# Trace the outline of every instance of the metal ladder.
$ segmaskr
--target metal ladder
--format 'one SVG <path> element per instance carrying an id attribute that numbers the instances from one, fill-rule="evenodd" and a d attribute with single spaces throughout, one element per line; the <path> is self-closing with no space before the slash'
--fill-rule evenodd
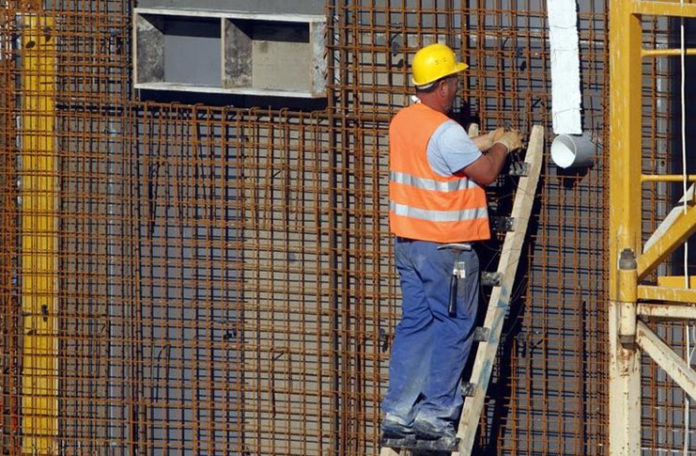
<path id="1" fill-rule="evenodd" d="M 473 445 L 501 335 L 504 319 L 509 307 L 509 301 L 533 204 L 542 163 L 544 131 L 543 127 L 535 125 L 532 129 L 525 157 L 526 171 L 519 180 L 510 218 L 512 222 L 504 239 L 497 271 L 494 275 L 495 281 L 488 304 L 483 327 L 477 329 L 476 341 L 478 345 L 475 349 L 475 358 L 469 383 L 463 388 L 465 396 L 457 434 L 459 441 L 458 446 L 451 456 L 470 455 Z M 393 456 L 401 454 L 400 450 L 411 451 L 408 449 L 382 447 L 380 456 Z"/>

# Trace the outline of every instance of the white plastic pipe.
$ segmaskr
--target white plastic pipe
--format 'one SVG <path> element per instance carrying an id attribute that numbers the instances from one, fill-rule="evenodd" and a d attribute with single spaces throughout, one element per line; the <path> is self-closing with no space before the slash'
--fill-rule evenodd
<path id="1" fill-rule="evenodd" d="M 581 135 L 575 135 L 561 134 L 554 139 L 551 145 L 551 157 L 553 162 L 559 167 L 564 169 L 571 168 L 589 167 L 593 164 L 595 153 L 595 144 L 592 142 L 589 134 L 586 132 Z"/>

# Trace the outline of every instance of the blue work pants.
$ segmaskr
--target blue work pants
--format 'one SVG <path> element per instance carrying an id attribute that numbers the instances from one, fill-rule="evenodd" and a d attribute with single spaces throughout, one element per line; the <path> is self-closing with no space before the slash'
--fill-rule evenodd
<path id="1" fill-rule="evenodd" d="M 479 263 L 475 250 L 456 252 L 450 249 L 436 250 L 440 244 L 425 241 L 409 240 L 396 237 L 394 246 L 396 267 L 399 273 L 402 292 L 402 318 L 397 326 L 391 352 L 389 371 L 389 388 L 382 404 L 383 410 L 390 417 L 407 425 L 412 424 L 414 419 L 425 420 L 440 428 L 458 420 L 463 400 L 459 388 L 462 372 L 472 345 L 479 293 Z M 465 262 L 466 277 L 458 280 L 457 290 L 456 317 L 450 317 L 448 313 L 450 282 L 455 261 Z"/>

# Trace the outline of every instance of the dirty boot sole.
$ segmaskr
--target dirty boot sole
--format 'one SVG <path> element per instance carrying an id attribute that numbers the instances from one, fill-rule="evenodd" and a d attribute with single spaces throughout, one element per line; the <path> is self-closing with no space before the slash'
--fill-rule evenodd
<path id="1" fill-rule="evenodd" d="M 418 450 L 437 451 L 446 451 L 450 452 L 455 450 L 459 443 L 459 439 L 449 436 L 444 436 L 437 439 L 430 439 L 426 440 L 422 439 L 418 439 L 414 436 L 410 436 L 403 438 L 390 438 L 382 436 L 381 441 L 381 446 L 386 447 Z"/>

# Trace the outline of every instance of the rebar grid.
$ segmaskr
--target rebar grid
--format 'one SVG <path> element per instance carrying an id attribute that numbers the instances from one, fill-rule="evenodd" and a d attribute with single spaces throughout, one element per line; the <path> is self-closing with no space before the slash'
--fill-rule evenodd
<path id="1" fill-rule="evenodd" d="M 681 105 L 680 98 L 681 70 L 678 57 L 645 59 L 643 65 L 644 86 L 642 90 L 643 118 L 643 174 L 682 174 L 681 143 Z M 692 453 L 696 447 L 693 432 L 693 424 L 696 419 L 692 404 L 686 409 L 687 394 L 647 357 L 642 360 L 643 425 L 642 446 L 649 453 Z M 643 210 L 644 242 L 660 223 L 666 213 L 676 206 L 683 193 L 681 182 L 669 183 L 652 183 L 643 184 Z M 680 46 L 679 20 L 646 16 L 642 19 L 643 43 L 644 49 L 676 48 Z M 677 352 L 687 358 L 687 345 L 693 347 L 696 335 L 692 326 L 687 344 L 687 326 L 685 322 L 670 322 L 650 321 L 649 323 L 656 333 Z M 685 275 L 683 264 L 683 249 L 678 249 L 649 279 L 654 282 L 657 276 Z M 686 48 L 696 45 L 689 31 L 693 29 L 693 21 L 685 21 L 686 31 Z M 687 126 L 694 113 L 689 101 L 693 96 L 687 80 Z M 693 274 L 693 244 L 689 249 L 689 274 Z M 687 158 L 687 169 L 693 169 L 694 160 Z M 687 59 L 687 77 L 694 65 Z M 691 130 L 686 130 L 687 138 L 692 138 Z"/>
<path id="2" fill-rule="evenodd" d="M 605 397 L 606 357 L 597 342 L 605 338 L 604 283 L 601 265 L 604 257 L 604 168 L 601 159 L 587 174 L 561 173 L 548 163 L 544 172 L 539 207 L 532 225 L 525 273 L 520 278 L 490 392 L 480 445 L 500 454 L 602 454 L 607 417 L 601 404 Z M 550 92 L 549 58 L 544 2 L 476 2 L 461 6 L 458 2 L 434 1 L 418 3 L 418 8 L 389 11 L 390 21 L 385 18 L 391 3 L 351 2 L 332 11 L 335 20 L 333 36 L 338 40 L 334 55 L 335 86 L 341 111 L 336 115 L 360 128 L 366 122 L 383 123 L 385 131 L 389 116 L 407 103 L 411 90 L 408 75 L 410 58 L 419 47 L 437 39 L 449 43 L 470 66 L 464 78 L 463 99 L 467 101 L 458 108 L 461 122 L 478 121 L 485 130 L 501 125 L 527 131 L 533 123 L 549 124 Z M 604 2 L 587 2 L 579 12 L 585 120 L 585 128 L 603 145 L 606 108 L 607 70 L 606 12 Z M 371 187 L 355 176 L 356 185 L 351 186 L 356 200 L 369 199 Z M 371 148 L 356 147 L 355 162 L 375 163 Z M 399 316 L 398 303 L 391 301 L 381 320 L 395 321 Z M 374 372 L 368 386 L 377 385 L 386 376 L 383 364 L 381 372 Z M 384 226 L 367 239 L 389 240 Z M 504 206 L 500 190 L 491 196 L 496 206 Z M 513 183 L 502 179 L 502 193 L 511 191 Z M 367 173 L 374 173 L 374 166 L 363 165 Z M 379 205 L 386 207 L 385 194 Z M 376 442 L 377 432 L 373 429 L 372 440 Z M 346 102 L 352 109 L 344 110 Z"/>
<path id="3" fill-rule="evenodd" d="M 2 36 L 0 135 L 2 221 L 0 228 L 0 325 L 2 329 L 0 445 L 6 454 L 22 454 L 22 444 L 53 431 L 24 428 L 22 379 L 27 315 L 23 315 L 20 260 L 31 252 L 21 249 L 23 204 L 24 152 L 25 119 L 38 114 L 21 102 L 39 96 L 55 98 L 55 169 L 58 231 L 57 271 L 58 415 L 55 420 L 59 454 L 199 454 L 356 455 L 377 453 L 381 398 L 386 389 L 389 346 L 399 315 L 399 294 L 387 224 L 387 130 L 390 117 L 410 101 L 409 63 L 417 48 L 437 39 L 448 42 L 469 66 L 455 115 L 463 123 L 478 122 L 484 130 L 503 125 L 527 132 L 534 123 L 550 127 L 550 59 L 543 0 L 448 0 L 327 2 L 330 93 L 326 109 L 318 112 L 151 102 L 130 91 L 131 1 L 103 1 L 54 1 L 43 5 L 15 1 L 0 9 Z M 508 320 L 487 401 L 477 448 L 488 454 L 606 454 L 605 251 L 608 63 L 607 5 L 601 0 L 580 1 L 579 18 L 584 125 L 599 145 L 596 165 L 583 173 L 561 172 L 547 160 Z M 675 130 L 673 100 L 665 89 L 674 87 L 675 67 L 647 62 L 645 74 L 655 78 L 645 89 L 645 170 L 670 169 Z M 15 41 L 25 33 L 17 17 L 38 13 L 55 19 L 56 87 L 37 94 L 22 86 L 24 49 Z M 678 448 L 681 439 L 668 431 L 678 426 L 682 394 L 646 363 L 644 418 L 644 446 L 651 451 Z M 645 189 L 658 210 L 645 209 L 646 234 L 654 228 L 675 193 L 662 183 Z M 504 176 L 490 192 L 492 210 L 503 212 L 516 181 Z M 653 45 L 674 40 L 672 23 L 649 22 L 644 33 Z M 481 246 L 482 265 L 494 270 L 496 241 Z M 683 343 L 678 328 L 664 329 L 673 344 Z M 553 136 L 547 127 L 547 148 Z"/>

